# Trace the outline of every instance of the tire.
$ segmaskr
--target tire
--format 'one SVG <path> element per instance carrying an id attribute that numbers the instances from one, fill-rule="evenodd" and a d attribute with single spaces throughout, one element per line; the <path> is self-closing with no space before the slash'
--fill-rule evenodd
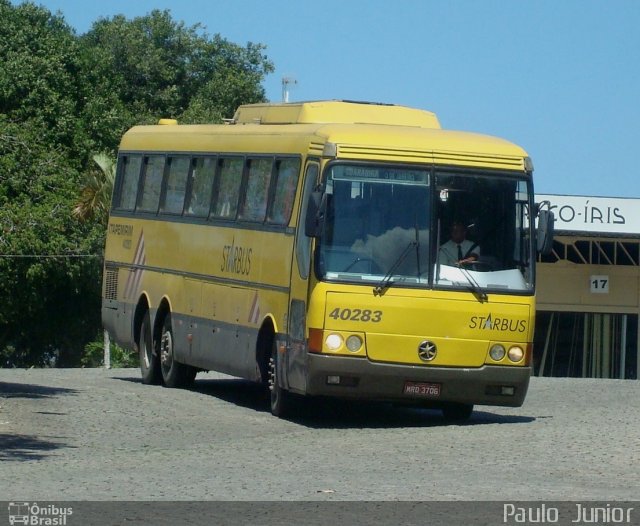
<path id="1" fill-rule="evenodd" d="M 271 353 L 268 366 L 268 386 L 270 397 L 270 408 L 272 415 L 282 418 L 292 415 L 292 409 L 293 403 L 291 394 L 279 385 L 278 360 L 278 355 L 275 342 L 271 345 Z"/>
<path id="2" fill-rule="evenodd" d="M 162 332 L 158 347 L 158 351 L 161 374 L 163 383 L 165 387 L 174 388 L 184 388 L 192 386 L 197 373 L 197 369 L 191 366 L 176 361 L 174 355 L 174 342 L 171 319 L 171 314 L 169 313 L 164 317 Z"/>
<path id="3" fill-rule="evenodd" d="M 473 404 L 451 403 L 442 407 L 442 411 L 444 419 L 448 422 L 453 423 L 462 423 L 467 421 L 470 417 L 472 413 L 474 408 Z"/>
<path id="4" fill-rule="evenodd" d="M 151 326 L 149 312 L 147 311 L 144 315 L 140 330 L 139 341 L 139 355 L 142 383 L 149 385 L 157 385 L 161 383 L 162 379 L 159 357 L 153 345 Z"/>

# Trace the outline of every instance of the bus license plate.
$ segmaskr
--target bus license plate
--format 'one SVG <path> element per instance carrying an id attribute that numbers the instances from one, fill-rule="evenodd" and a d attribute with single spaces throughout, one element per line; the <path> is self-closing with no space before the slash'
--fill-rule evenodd
<path id="1" fill-rule="evenodd" d="M 427 398 L 439 398 L 441 391 L 441 384 L 435 383 L 413 382 L 406 381 L 404 387 L 404 394 L 410 396 L 420 397 Z"/>

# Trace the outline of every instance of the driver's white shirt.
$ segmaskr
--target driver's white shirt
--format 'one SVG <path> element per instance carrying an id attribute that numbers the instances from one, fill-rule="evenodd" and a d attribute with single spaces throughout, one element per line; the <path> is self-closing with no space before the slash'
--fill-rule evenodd
<path id="1" fill-rule="evenodd" d="M 464 258 L 468 256 L 468 252 L 473 248 L 472 254 L 480 255 L 480 246 L 474 246 L 473 242 L 466 239 L 459 243 L 455 243 L 454 241 L 450 240 L 440 246 L 438 260 L 440 264 L 454 266 L 460 259 L 458 256 L 458 246 L 460 246 Z"/>

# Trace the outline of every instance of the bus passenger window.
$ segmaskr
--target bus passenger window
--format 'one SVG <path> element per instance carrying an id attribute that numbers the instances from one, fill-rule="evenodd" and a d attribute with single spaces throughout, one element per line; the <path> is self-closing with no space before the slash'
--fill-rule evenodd
<path id="1" fill-rule="evenodd" d="M 272 167 L 272 159 L 252 159 L 248 161 L 248 181 L 241 214 L 243 220 L 260 222 L 264 221 L 266 213 Z"/>
<path id="2" fill-rule="evenodd" d="M 198 217 L 207 217 L 209 214 L 215 172 L 217 161 L 215 157 L 200 157 L 193 160 L 193 167 L 191 177 L 191 187 L 189 200 L 185 212 L 186 215 Z"/>
<path id="3" fill-rule="evenodd" d="M 138 211 L 156 213 L 158 210 L 161 186 L 164 171 L 165 159 L 164 155 L 153 155 L 145 158 L 145 164 L 143 174 L 143 185 L 141 198 L 137 208 Z"/>
<path id="4" fill-rule="evenodd" d="M 299 159 L 285 159 L 276 161 L 276 186 L 274 194 L 274 198 L 268 220 L 270 223 L 282 225 L 288 224 L 293 206 L 300 167 L 300 163 Z"/>
<path id="5" fill-rule="evenodd" d="M 226 219 L 235 219 L 236 216 L 244 163 L 242 158 L 226 158 L 219 161 L 220 167 L 220 171 L 216 201 L 213 214 L 214 217 Z"/>
<path id="6" fill-rule="evenodd" d="M 119 191 L 118 209 L 132 211 L 135 207 L 138 188 L 139 177 L 142 160 L 142 155 L 130 155 L 121 157 L 122 166 L 121 171 L 122 182 Z"/>
<path id="7" fill-rule="evenodd" d="M 163 212 L 171 214 L 181 214 L 183 209 L 186 189 L 186 185 L 189 168 L 189 159 L 186 157 L 169 158 L 169 171 L 166 183 L 165 197 L 164 199 Z"/>

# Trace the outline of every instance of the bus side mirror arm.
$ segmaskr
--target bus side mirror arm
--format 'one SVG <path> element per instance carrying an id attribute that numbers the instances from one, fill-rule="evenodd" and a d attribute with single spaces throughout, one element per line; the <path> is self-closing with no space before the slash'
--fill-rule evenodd
<path id="1" fill-rule="evenodd" d="M 326 208 L 326 200 L 323 193 L 318 191 L 313 191 L 309 197 L 307 204 L 305 220 L 305 235 L 309 237 L 316 238 L 320 236 L 323 228 Z"/>
<path id="2" fill-rule="evenodd" d="M 552 211 L 542 209 L 545 204 L 549 204 L 546 202 L 536 205 L 538 219 L 536 236 L 537 238 L 537 251 L 543 255 L 547 255 L 551 253 L 553 247 L 554 227 L 555 219 Z"/>

